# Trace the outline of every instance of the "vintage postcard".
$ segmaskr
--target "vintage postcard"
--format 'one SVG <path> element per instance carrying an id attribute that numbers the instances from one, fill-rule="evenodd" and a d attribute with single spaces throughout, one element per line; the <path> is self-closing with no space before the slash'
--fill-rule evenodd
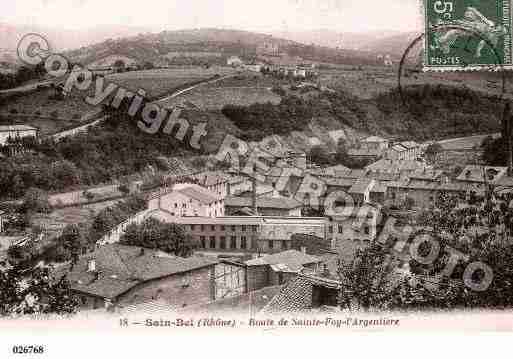
<path id="1" fill-rule="evenodd" d="M 369 332 L 403 334 L 422 331 L 513 332 L 513 118 L 511 76 L 511 4 L 509 0 L 370 0 L 363 2 L 340 0 L 227 0 L 195 1 L 3 0 L 0 10 L 0 351 L 13 358 L 48 358 L 73 357 L 135 356 L 140 348 L 164 352 L 177 343 L 190 343 L 194 351 L 220 346 L 202 339 L 215 334 L 249 335 L 249 344 L 232 339 L 244 353 L 256 338 L 291 335 L 295 338 L 333 335 L 343 338 Z M 259 342 L 255 355 L 268 348 Z M 150 345 L 159 335 L 167 339 Z"/>

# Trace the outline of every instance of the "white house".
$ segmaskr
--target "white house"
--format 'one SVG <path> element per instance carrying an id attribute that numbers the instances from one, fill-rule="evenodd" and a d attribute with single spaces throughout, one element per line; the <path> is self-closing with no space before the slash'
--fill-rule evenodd
<path id="1" fill-rule="evenodd" d="M 17 139 L 27 137 L 32 137 L 37 138 L 39 130 L 37 128 L 25 125 L 4 125 L 0 127 L 0 144 L 4 146 L 9 138 L 13 139 Z"/>
<path id="2" fill-rule="evenodd" d="M 243 61 L 238 57 L 236 56 L 232 56 L 227 59 L 227 65 L 230 66 L 236 67 L 241 66 L 243 65 Z"/>
<path id="3" fill-rule="evenodd" d="M 209 217 L 216 217 L 224 215 L 224 199 L 220 196 L 196 184 L 176 184 L 171 191 L 162 193 L 155 196 L 149 200 L 148 207 L 150 211 L 159 209 L 168 213 L 176 217 L 192 216 Z"/>

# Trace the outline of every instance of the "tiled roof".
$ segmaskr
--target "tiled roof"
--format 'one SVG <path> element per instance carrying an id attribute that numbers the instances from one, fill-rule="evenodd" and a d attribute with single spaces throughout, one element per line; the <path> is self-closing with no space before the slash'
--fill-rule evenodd
<path id="1" fill-rule="evenodd" d="M 5 132 L 20 131 L 24 131 L 39 130 L 36 128 L 31 126 L 25 125 L 1 125 L 0 128 L 0 132 Z"/>
<path id="2" fill-rule="evenodd" d="M 373 149 L 361 148 L 359 149 L 349 149 L 348 151 L 348 155 L 351 156 L 362 156 L 377 157 L 382 155 L 384 151 L 377 149 Z"/>
<path id="3" fill-rule="evenodd" d="M 399 144 L 408 149 L 416 148 L 419 147 L 419 144 L 413 141 L 404 141 L 406 142 L 402 142 Z"/>
<path id="4" fill-rule="evenodd" d="M 285 197 L 257 197 L 256 202 L 258 208 L 288 209 L 294 209 L 302 207 L 302 203 L 294 199 Z M 225 207 L 252 207 L 252 197 L 227 197 L 225 200 Z"/>
<path id="5" fill-rule="evenodd" d="M 327 178 L 329 179 L 325 179 L 325 184 L 328 186 L 332 186 L 349 187 L 353 186 L 356 181 L 356 179 L 352 178 Z"/>
<path id="6" fill-rule="evenodd" d="M 364 139 L 362 142 L 378 142 L 380 143 L 385 142 L 389 142 L 389 140 L 383 138 L 378 136 L 371 136 L 369 137 Z"/>
<path id="7" fill-rule="evenodd" d="M 353 186 L 349 189 L 349 193 L 364 194 L 368 189 L 371 184 L 372 184 L 373 180 L 365 178 L 361 178 L 356 181 Z"/>
<path id="8" fill-rule="evenodd" d="M 262 314 L 276 314 L 308 311 L 312 309 L 313 285 L 318 286 L 339 289 L 340 287 L 340 283 L 336 281 L 319 277 L 303 275 L 298 275 L 297 277 L 289 281 L 281 290 L 261 311 Z"/>
<path id="9" fill-rule="evenodd" d="M 215 265 L 217 260 L 204 257 L 197 257 L 183 258 L 170 255 L 160 251 L 145 249 L 138 247 L 113 244 L 102 246 L 92 253 L 82 256 L 79 261 L 67 275 L 71 283 L 72 289 L 78 291 L 105 298 L 113 299 L 133 287 L 146 281 Z M 91 260 L 95 261 L 96 272 L 88 272 L 88 264 Z"/>
<path id="10" fill-rule="evenodd" d="M 204 204 L 210 204 L 215 202 L 220 199 L 213 193 L 208 190 L 197 185 L 192 184 L 182 188 L 176 190 L 186 196 L 194 199 Z"/>
<path id="11" fill-rule="evenodd" d="M 308 255 L 296 250 L 288 250 L 286 251 L 261 257 L 256 259 L 250 260 L 245 262 L 246 265 L 251 266 L 268 265 L 283 264 L 293 266 L 301 266 L 306 264 L 317 263 L 322 261 L 321 259 L 315 256 Z"/>
<path id="12" fill-rule="evenodd" d="M 477 182 L 485 182 L 485 174 L 489 183 L 494 183 L 497 181 L 507 173 L 507 167 L 498 167 L 471 165 L 467 165 L 460 174 L 457 178 L 458 181 Z"/>
<path id="13" fill-rule="evenodd" d="M 193 178 L 197 179 L 199 182 L 199 184 L 205 187 L 209 187 L 218 184 L 220 184 L 228 182 L 229 178 L 227 175 L 219 171 L 207 171 L 205 172 L 204 172 L 193 175 Z"/>
<path id="14" fill-rule="evenodd" d="M 496 186 L 513 187 L 513 177 L 505 176 L 503 176 L 497 181 L 495 183 Z M 0 213 L 1 215 L 1 210 Z"/>
<path id="15" fill-rule="evenodd" d="M 264 314 L 278 314 L 282 313 L 303 311 L 311 309 L 312 305 L 312 297 L 313 285 L 308 279 L 302 276 L 298 276 L 287 283 L 283 289 L 260 311 Z"/>
<path id="16" fill-rule="evenodd" d="M 423 169 L 425 170 L 419 170 L 412 172 L 414 173 L 409 174 L 409 178 L 413 179 L 424 180 L 437 180 L 443 173 L 443 171 L 441 170 Z"/>
<path id="17" fill-rule="evenodd" d="M 401 160 L 381 159 L 367 166 L 366 169 L 369 171 L 375 172 L 396 173 L 403 171 L 417 171 L 422 170 L 428 166 L 424 163 L 419 161 L 411 160 Z"/>

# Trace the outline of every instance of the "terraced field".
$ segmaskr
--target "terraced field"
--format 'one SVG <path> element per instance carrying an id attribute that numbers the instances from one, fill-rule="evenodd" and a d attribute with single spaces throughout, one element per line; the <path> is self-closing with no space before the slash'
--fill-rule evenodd
<path id="1" fill-rule="evenodd" d="M 188 93 L 169 100 L 161 104 L 167 107 L 171 107 L 186 102 L 192 103 L 197 107 L 204 110 L 221 110 L 226 104 L 243 105 L 249 105 L 255 103 L 262 103 L 271 102 L 277 104 L 282 99 L 268 88 L 262 87 L 228 87 L 206 86 L 201 86 L 196 89 Z"/>
<path id="2" fill-rule="evenodd" d="M 216 75 L 224 76 L 225 75 L 235 74 L 235 69 L 228 67 L 212 67 L 207 69 L 203 67 L 195 66 L 189 67 L 179 67 L 167 69 L 160 69 L 130 72 L 108 75 L 106 79 L 133 91 L 144 89 L 149 97 L 161 97 L 171 93 L 176 89 L 184 85 L 208 79 Z"/>

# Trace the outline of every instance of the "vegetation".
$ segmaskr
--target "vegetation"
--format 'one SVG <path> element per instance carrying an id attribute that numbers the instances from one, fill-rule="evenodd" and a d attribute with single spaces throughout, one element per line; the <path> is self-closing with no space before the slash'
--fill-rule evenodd
<path id="1" fill-rule="evenodd" d="M 0 315 L 5 316 L 11 316 L 33 314 L 47 314 L 54 313 L 62 315 L 75 313 L 78 306 L 78 301 L 71 292 L 69 283 L 64 276 L 60 278 L 52 278 L 49 269 L 36 267 L 28 269 L 23 269 L 17 266 L 11 268 L 0 272 Z"/>
<path id="2" fill-rule="evenodd" d="M 133 224 L 128 227 L 125 233 L 122 237 L 120 243 L 133 246 L 137 246 L 152 249 L 158 249 L 171 254 L 182 257 L 186 257 L 191 256 L 198 245 L 186 231 L 183 226 L 172 223 L 163 223 L 156 219 L 150 218 L 140 225 Z"/>

